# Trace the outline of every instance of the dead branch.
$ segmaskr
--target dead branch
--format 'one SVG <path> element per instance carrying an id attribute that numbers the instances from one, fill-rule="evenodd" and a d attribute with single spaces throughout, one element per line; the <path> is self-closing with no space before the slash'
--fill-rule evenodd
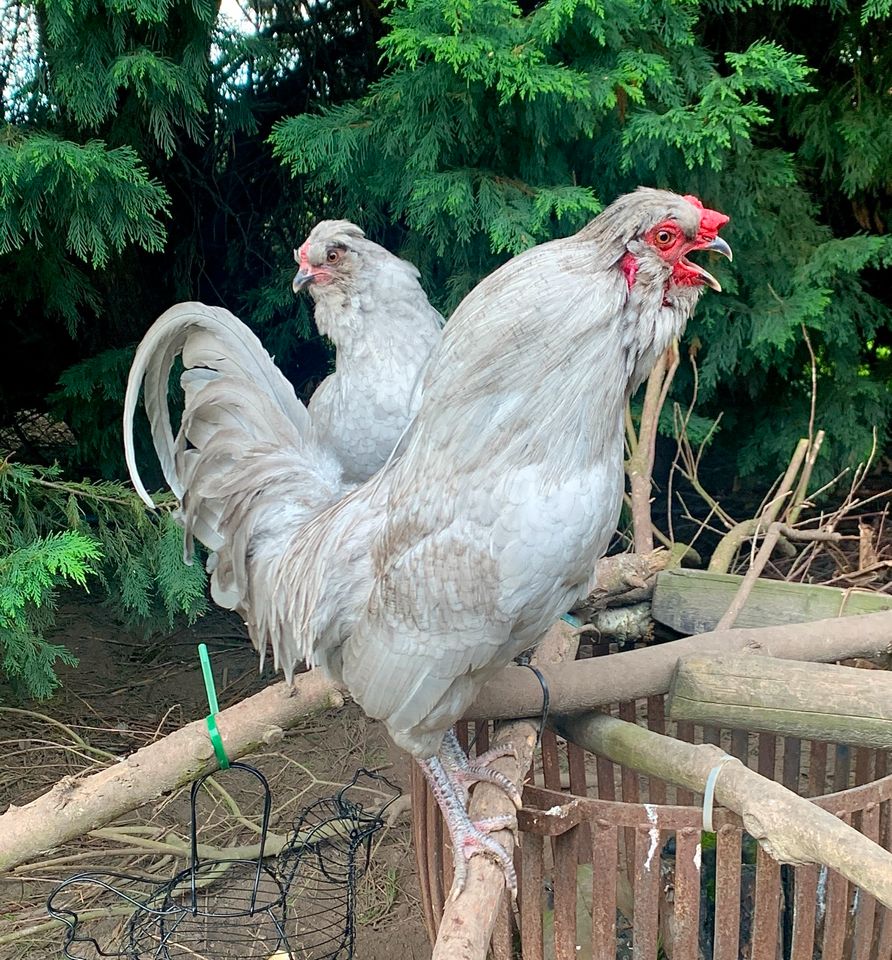
<path id="1" fill-rule="evenodd" d="M 655 575 L 669 565 L 671 557 L 669 550 L 657 549 L 647 554 L 627 553 L 602 558 L 597 565 L 597 580 L 595 589 L 571 612 L 583 621 L 590 620 L 595 612 L 610 606 L 639 602 L 652 596 Z"/>
<path id="2" fill-rule="evenodd" d="M 709 572 L 728 572 L 738 550 L 746 540 L 751 539 L 778 519 L 782 509 L 788 506 L 793 485 L 809 450 L 809 440 L 801 439 L 797 445 L 791 460 L 776 492 L 756 517 L 736 524 L 722 539 L 713 553 L 708 568 Z"/>
<path id="3" fill-rule="evenodd" d="M 478 856 L 470 860 L 465 888 L 458 899 L 447 899 L 431 960 L 485 960 L 500 909 L 507 895 L 501 868 L 489 858 Z M 497 762 L 493 765 L 520 786 L 531 764 L 538 733 L 538 722 L 519 721 L 503 726 L 497 733 L 493 746 L 509 742 L 514 748 L 516 755 Z M 535 659 L 538 666 L 559 661 L 574 661 L 579 635 L 566 623 L 560 622 L 551 628 L 540 644 Z M 515 813 L 512 803 L 503 790 L 482 782 L 474 790 L 469 810 L 472 820 Z M 514 847 L 514 837 L 510 830 L 493 835 L 511 855 Z M 531 674 L 530 670 L 522 669 L 523 673 Z"/>
<path id="4" fill-rule="evenodd" d="M 653 551 L 654 539 L 650 502 L 652 485 L 652 475 L 659 415 L 680 362 L 677 347 L 674 343 L 660 358 L 648 378 L 637 439 L 630 439 L 630 456 L 625 467 L 630 484 L 635 553 L 644 554 Z M 627 432 L 629 432 L 629 420 L 627 416 Z"/>
<path id="5" fill-rule="evenodd" d="M 829 812 L 773 781 L 749 769 L 736 758 L 726 761 L 716 782 L 715 793 L 716 802 L 740 815 L 746 829 L 772 857 L 781 862 L 795 864 L 826 864 L 892 909 L 892 854 Z M 694 745 L 652 732 L 636 725 L 602 714 L 594 714 L 578 719 L 561 719 L 558 724 L 561 734 L 587 750 L 649 775 L 701 793 L 712 769 L 727 756 L 719 747 L 710 744 Z"/>

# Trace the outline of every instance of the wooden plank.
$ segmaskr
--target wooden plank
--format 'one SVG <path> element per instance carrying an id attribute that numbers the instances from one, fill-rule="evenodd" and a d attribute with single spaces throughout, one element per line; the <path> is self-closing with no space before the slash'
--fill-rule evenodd
<path id="1" fill-rule="evenodd" d="M 689 657 L 679 661 L 669 692 L 668 709 L 670 719 L 789 735 L 793 737 L 884 749 L 892 748 L 892 672 L 785 660 L 770 657 L 730 656 L 726 657 Z"/>
<path id="2" fill-rule="evenodd" d="M 790 624 L 888 610 L 892 609 L 892 597 L 866 591 L 847 591 L 839 588 L 764 579 L 760 578 L 734 624 L 738 628 Z M 706 571 L 679 569 L 662 571 L 657 575 L 652 604 L 653 619 L 687 635 L 712 631 L 728 608 L 737 592 L 743 578 L 737 575 L 713 573 Z"/>

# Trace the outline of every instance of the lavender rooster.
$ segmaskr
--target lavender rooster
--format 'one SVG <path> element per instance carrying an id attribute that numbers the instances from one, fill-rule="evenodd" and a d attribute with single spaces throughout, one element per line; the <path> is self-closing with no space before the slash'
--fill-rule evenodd
<path id="1" fill-rule="evenodd" d="M 194 535 L 209 547 L 213 597 L 242 615 L 261 654 L 271 646 L 276 662 L 289 676 L 302 660 L 341 680 L 370 717 L 382 719 L 394 740 L 419 762 L 445 815 L 455 852 L 454 896 L 463 888 L 468 857 L 483 852 L 501 862 L 509 888 L 517 888 L 511 859 L 487 832 L 504 823 L 473 824 L 465 809 L 466 783 L 496 775 L 469 764 L 448 732 L 486 682 L 592 588 L 594 562 L 604 553 L 617 521 L 623 492 L 623 409 L 628 398 L 685 325 L 705 285 L 719 289 L 716 279 L 687 256 L 698 249 L 732 255 L 718 231 L 729 219 L 690 197 L 644 188 L 620 198 L 576 235 L 537 246 L 512 259 L 480 283 L 456 309 L 424 369 L 417 412 L 392 459 L 366 483 L 350 486 L 305 409 L 257 341 L 227 312 L 197 304 L 176 306 L 156 322 L 137 351 L 128 386 L 125 417 L 128 463 L 134 483 L 149 504 L 132 456 L 132 416 L 142 380 L 156 447 L 169 485 L 179 498 L 188 544 Z M 165 393 L 172 359 L 183 353 L 186 409 L 177 436 L 171 430 Z"/>

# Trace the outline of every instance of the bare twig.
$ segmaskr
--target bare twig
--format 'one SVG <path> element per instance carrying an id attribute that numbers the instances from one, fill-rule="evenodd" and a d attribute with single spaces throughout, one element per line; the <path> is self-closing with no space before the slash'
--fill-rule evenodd
<path id="1" fill-rule="evenodd" d="M 679 364 L 677 347 L 673 344 L 658 360 L 647 382 L 637 441 L 629 442 L 630 454 L 626 467 L 630 485 L 635 553 L 648 553 L 653 550 L 654 536 L 650 505 L 652 484 L 652 475 L 659 416 Z M 627 432 L 630 418 L 627 414 Z"/>

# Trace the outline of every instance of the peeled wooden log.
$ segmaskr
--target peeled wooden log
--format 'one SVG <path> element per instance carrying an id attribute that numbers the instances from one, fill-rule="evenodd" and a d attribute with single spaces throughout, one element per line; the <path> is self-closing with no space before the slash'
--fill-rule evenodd
<path id="1" fill-rule="evenodd" d="M 719 747 L 709 744 L 693 745 L 600 713 L 578 718 L 562 718 L 555 723 L 559 733 L 579 746 L 637 771 L 703 794 L 710 772 L 723 760 L 725 762 L 715 783 L 715 802 L 740 815 L 745 828 L 772 857 L 785 864 L 823 864 L 833 869 L 892 909 L 892 854 L 826 810 L 796 795 L 785 787 L 751 770 L 735 758 L 730 758 Z"/>
<path id="2" fill-rule="evenodd" d="M 691 657 L 680 660 L 669 692 L 668 709 L 671 720 L 686 720 L 707 725 L 781 734 L 805 739 L 844 743 L 886 750 L 892 749 L 892 673 L 841 666 L 797 662 L 767 657 Z"/>
<path id="3" fill-rule="evenodd" d="M 459 897 L 447 900 L 434 947 L 431 960 L 485 960 L 499 913 L 506 896 L 504 877 L 501 867 L 488 857 L 478 856 L 470 859 L 465 886 Z M 512 744 L 516 755 L 493 762 L 493 768 L 507 774 L 519 788 L 531 764 L 538 734 L 538 724 L 523 720 L 500 727 L 491 745 Z M 540 644 L 533 661 L 540 669 L 544 663 L 574 659 L 579 635 L 565 623 L 559 622 L 550 629 Z M 474 787 L 469 812 L 473 820 L 515 813 L 513 803 L 501 789 L 490 784 L 481 783 Z M 514 837 L 511 831 L 501 831 L 493 835 L 511 855 L 514 848 Z"/>
<path id="4" fill-rule="evenodd" d="M 734 626 L 740 628 L 759 628 L 771 625 L 792 624 L 892 610 L 892 597 L 875 592 L 846 590 L 840 588 L 760 578 L 756 580 L 745 603 L 735 619 Z M 658 572 L 653 595 L 652 615 L 655 620 L 681 633 L 690 634 L 717 630 L 721 619 L 733 602 L 744 580 L 741 576 L 699 570 L 674 569 Z"/>
<path id="5" fill-rule="evenodd" d="M 573 714 L 589 712 L 596 707 L 667 692 L 679 658 L 687 656 L 741 654 L 748 656 L 773 656 L 791 660 L 832 661 L 853 657 L 871 657 L 888 653 L 892 639 L 892 611 L 861 616 L 755 629 L 733 629 L 697 635 L 662 644 L 613 655 L 542 667 L 542 671 L 551 691 L 551 706 L 554 713 Z M 510 665 L 486 686 L 468 712 L 467 718 L 498 719 L 537 715 L 541 711 L 542 693 L 538 682 L 530 671 Z"/>

